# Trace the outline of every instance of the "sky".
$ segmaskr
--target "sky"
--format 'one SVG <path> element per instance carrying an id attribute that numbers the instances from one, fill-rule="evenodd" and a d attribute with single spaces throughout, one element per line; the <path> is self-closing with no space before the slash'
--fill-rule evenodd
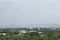
<path id="1" fill-rule="evenodd" d="M 27 25 L 34 24 L 60 24 L 60 0 L 0 0 L 0 25 L 7 25 L 11 24 L 12 25 L 22 25 L 29 24 Z"/>

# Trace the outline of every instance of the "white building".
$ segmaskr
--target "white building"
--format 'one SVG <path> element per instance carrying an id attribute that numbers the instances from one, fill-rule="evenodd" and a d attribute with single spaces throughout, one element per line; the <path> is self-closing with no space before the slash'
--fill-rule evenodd
<path id="1" fill-rule="evenodd" d="M 24 34 L 28 32 L 24 30 L 20 30 L 19 32 L 20 32 L 18 35 Z"/>
<path id="2" fill-rule="evenodd" d="M 38 32 L 40 34 L 43 32 Z"/>
<path id="3" fill-rule="evenodd" d="M 29 30 L 29 34 L 31 32 L 37 32 L 33 30 L 32 30 L 30 32 Z"/>
<path id="4" fill-rule="evenodd" d="M 21 33 L 27 33 L 27 31 L 23 30 L 18 31 Z"/>

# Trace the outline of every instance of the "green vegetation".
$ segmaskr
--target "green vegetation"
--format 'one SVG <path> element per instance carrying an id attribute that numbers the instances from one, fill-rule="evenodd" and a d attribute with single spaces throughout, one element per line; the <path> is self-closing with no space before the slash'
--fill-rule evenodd
<path id="1" fill-rule="evenodd" d="M 21 35 L 17 35 L 20 33 L 17 31 L 13 32 L 9 32 L 7 31 L 6 33 L 11 35 L 0 35 L 0 40 L 60 40 L 60 30 L 55 29 L 57 30 L 51 30 L 47 29 L 49 30 L 43 29 L 45 30 L 41 30 L 39 31 L 43 32 L 39 34 L 38 32 L 39 30 L 36 31 L 37 32 L 32 32 L 28 33 L 28 32 Z M 14 36 L 14 34 L 15 34 L 15 35 Z"/>
<path id="2" fill-rule="evenodd" d="M 33 36 L 35 35 L 30 35 L 18 36 L 0 36 L 0 40 L 60 40 L 60 35 L 58 35 L 54 34 L 54 35 L 49 36 L 51 35 L 44 35 L 42 36 L 38 35 L 40 36 L 37 35 Z"/>

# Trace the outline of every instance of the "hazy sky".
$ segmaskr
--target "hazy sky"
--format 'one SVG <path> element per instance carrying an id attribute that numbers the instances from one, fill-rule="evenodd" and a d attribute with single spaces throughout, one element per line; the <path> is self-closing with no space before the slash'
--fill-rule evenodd
<path id="1" fill-rule="evenodd" d="M 60 24 L 60 0 L 0 0 L 0 22 L 1 26 L 3 23 L 4 25 L 9 24 L 21 25 L 26 24 Z"/>

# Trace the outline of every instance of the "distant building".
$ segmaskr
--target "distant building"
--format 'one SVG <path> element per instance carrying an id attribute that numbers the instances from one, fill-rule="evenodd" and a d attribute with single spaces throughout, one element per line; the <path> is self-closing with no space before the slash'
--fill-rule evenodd
<path id="1" fill-rule="evenodd" d="M 31 27 L 28 29 L 33 29 Z"/>
<path id="2" fill-rule="evenodd" d="M 24 34 L 28 32 L 24 30 L 20 30 L 19 32 L 20 32 L 18 35 Z"/>
<path id="3" fill-rule="evenodd" d="M 21 33 L 27 33 L 27 31 L 23 30 L 18 31 Z"/>
<path id="4" fill-rule="evenodd" d="M 29 33 L 32 32 L 37 32 L 33 30 L 30 31 L 28 31 Z"/>
<path id="5" fill-rule="evenodd" d="M 40 34 L 43 32 L 38 32 Z"/>

